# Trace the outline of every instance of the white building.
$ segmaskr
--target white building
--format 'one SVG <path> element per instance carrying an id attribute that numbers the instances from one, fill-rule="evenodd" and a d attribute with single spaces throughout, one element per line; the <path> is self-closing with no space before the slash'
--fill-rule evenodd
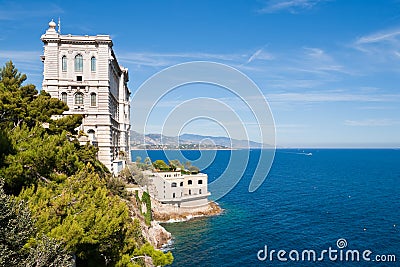
<path id="1" fill-rule="evenodd" d="M 50 21 L 48 30 L 40 37 L 44 44 L 44 54 L 41 58 L 44 64 L 43 89 L 53 97 L 58 98 L 69 105 L 69 110 L 63 114 L 83 114 L 83 123 L 80 130 L 87 135 L 80 142 L 90 142 L 98 147 L 98 157 L 101 162 L 106 165 L 111 172 L 116 173 L 123 168 L 125 160 L 130 160 L 129 134 L 130 130 L 130 105 L 129 100 L 130 92 L 127 86 L 129 78 L 127 69 L 119 65 L 116 57 L 112 48 L 113 42 L 108 35 L 87 36 L 63 35 L 56 31 L 56 23 Z"/>
<path id="2" fill-rule="evenodd" d="M 208 197 L 210 194 L 208 191 L 208 178 L 207 174 L 200 173 L 196 174 L 183 174 L 179 171 L 161 172 L 155 172 L 145 171 L 144 174 L 149 180 L 149 189 L 148 187 L 149 194 L 163 204 L 167 204 L 184 208 L 192 208 L 204 206 L 208 205 Z"/>

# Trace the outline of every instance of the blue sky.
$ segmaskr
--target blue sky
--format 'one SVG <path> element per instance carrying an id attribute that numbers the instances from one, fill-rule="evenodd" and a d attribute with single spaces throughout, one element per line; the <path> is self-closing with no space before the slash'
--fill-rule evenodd
<path id="1" fill-rule="evenodd" d="M 43 50 L 40 36 L 46 31 L 49 20 L 61 18 L 61 33 L 85 35 L 108 34 L 112 37 L 116 54 L 121 65 L 128 67 L 130 74 L 130 88 L 133 92 L 149 77 L 167 67 L 180 63 L 196 60 L 214 61 L 232 66 L 243 72 L 258 85 L 269 104 L 275 120 L 277 146 L 285 147 L 400 147 L 400 1 L 290 0 L 277 1 L 265 0 L 249 1 L 135 1 L 117 2 L 111 6 L 110 2 L 56 1 L 0 1 L 0 65 L 12 59 L 21 72 L 27 73 L 29 81 L 40 88 L 42 76 L 42 64 L 39 57 Z M 240 110 L 240 106 L 233 96 L 213 86 L 194 85 L 173 92 L 164 98 L 155 115 L 169 113 L 179 101 L 184 101 L 194 97 L 211 97 L 231 104 Z M 182 131 L 201 134 L 224 135 L 223 129 L 214 122 L 199 120 L 186 126 Z M 155 119 L 149 127 L 151 131 L 158 132 L 163 121 Z M 257 140 L 256 133 L 249 130 L 249 138 Z"/>

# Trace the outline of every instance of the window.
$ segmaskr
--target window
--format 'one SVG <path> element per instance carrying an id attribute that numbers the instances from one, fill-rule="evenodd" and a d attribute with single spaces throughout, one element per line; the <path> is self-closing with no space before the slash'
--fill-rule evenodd
<path id="1" fill-rule="evenodd" d="M 203 184 L 203 181 L 202 180 L 198 180 L 198 184 Z"/>
<path id="2" fill-rule="evenodd" d="M 182 187 L 183 186 L 183 182 L 180 182 L 180 186 Z"/>
<path id="3" fill-rule="evenodd" d="M 75 105 L 83 105 L 83 94 L 81 93 L 76 93 L 75 96 Z"/>
<path id="4" fill-rule="evenodd" d="M 82 55 L 78 54 L 77 56 L 76 54 L 75 61 L 75 71 L 83 71 L 83 59 Z"/>
<path id="5" fill-rule="evenodd" d="M 192 180 L 188 180 L 188 185 L 192 185 Z"/>
<path id="6" fill-rule="evenodd" d="M 62 71 L 67 71 L 67 57 L 64 55 L 62 58 Z"/>
<path id="7" fill-rule="evenodd" d="M 87 132 L 90 140 L 92 143 L 92 144 L 96 144 L 97 141 L 95 135 L 95 131 L 93 129 L 89 129 Z"/>
<path id="8" fill-rule="evenodd" d="M 96 58 L 93 56 L 91 59 L 91 71 L 94 72 L 96 71 Z"/>
<path id="9" fill-rule="evenodd" d="M 82 81 L 82 76 L 77 76 L 76 79 L 78 81 Z"/>
<path id="10" fill-rule="evenodd" d="M 189 188 L 189 195 L 191 195 L 191 190 Z"/>
<path id="11" fill-rule="evenodd" d="M 67 103 L 67 93 L 63 92 L 61 94 L 61 101 L 65 103 Z"/>
<path id="12" fill-rule="evenodd" d="M 202 194 L 202 190 L 200 188 L 199 190 L 199 194 Z"/>
<path id="13" fill-rule="evenodd" d="M 96 93 L 91 93 L 90 98 L 91 103 L 90 101 L 91 105 L 92 106 L 96 106 L 97 104 L 97 97 Z"/>
<path id="14" fill-rule="evenodd" d="M 177 183 L 175 182 L 174 181 L 171 185 L 171 187 L 177 187 Z"/>
<path id="15" fill-rule="evenodd" d="M 173 197 L 174 199 L 176 195 L 174 194 L 176 193 L 173 193 Z"/>

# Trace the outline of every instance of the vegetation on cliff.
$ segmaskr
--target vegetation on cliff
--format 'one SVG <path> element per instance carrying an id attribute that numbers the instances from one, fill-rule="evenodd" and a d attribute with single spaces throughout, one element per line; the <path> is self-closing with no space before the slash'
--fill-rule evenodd
<path id="1" fill-rule="evenodd" d="M 126 195 L 123 184 L 111 176 L 107 169 L 96 157 L 97 149 L 89 144 L 82 146 L 78 142 L 76 128 L 81 124 L 82 116 L 66 116 L 54 121 L 51 116 L 61 114 L 69 108 L 66 104 L 43 91 L 39 93 L 33 85 L 23 85 L 27 75 L 19 73 L 10 60 L 0 71 L 0 177 L 1 181 L 0 185 L 0 266 L 71 266 L 74 257 L 77 266 L 143 266 L 145 257 L 151 257 L 153 262 L 159 265 L 170 264 L 173 259 L 170 253 L 165 254 L 156 250 L 148 244 L 143 236 L 137 219 L 133 219 L 125 199 Z"/>

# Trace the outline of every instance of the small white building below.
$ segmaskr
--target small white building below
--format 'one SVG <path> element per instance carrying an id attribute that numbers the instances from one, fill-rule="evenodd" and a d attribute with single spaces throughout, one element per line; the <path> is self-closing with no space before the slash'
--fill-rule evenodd
<path id="1" fill-rule="evenodd" d="M 196 174 L 182 174 L 181 171 L 158 172 L 144 171 L 144 175 L 148 178 L 149 183 L 148 186 L 149 194 L 161 203 L 181 208 L 195 208 L 208 205 L 208 197 L 210 194 L 208 191 L 208 178 L 207 174 L 200 173 Z"/>

